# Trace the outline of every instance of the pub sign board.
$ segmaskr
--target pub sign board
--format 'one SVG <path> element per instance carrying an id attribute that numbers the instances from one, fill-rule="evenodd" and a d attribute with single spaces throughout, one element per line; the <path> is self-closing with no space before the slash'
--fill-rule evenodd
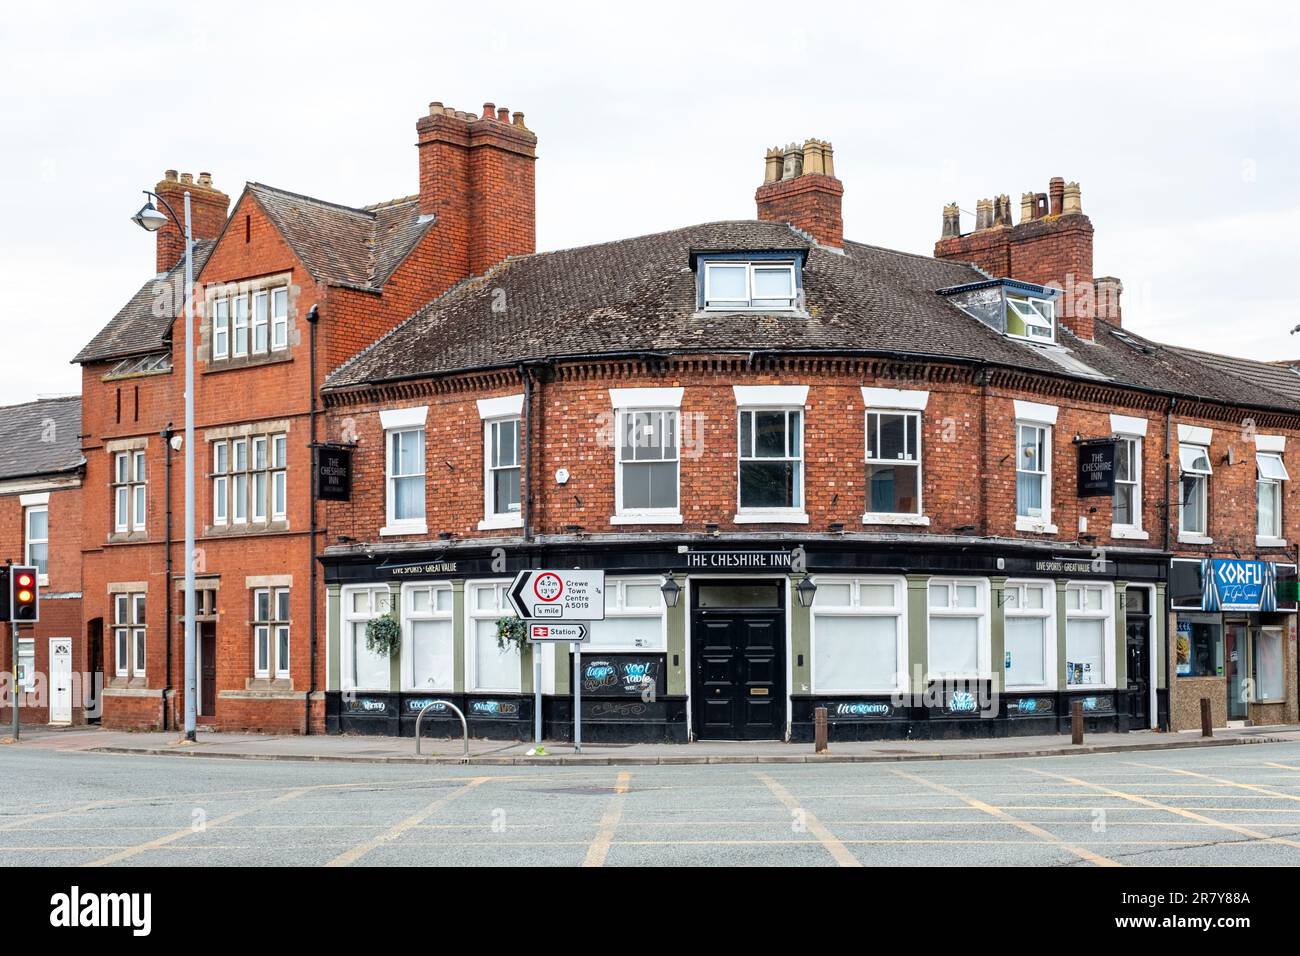
<path id="1" fill-rule="evenodd" d="M 1111 496 L 1114 492 L 1116 445 L 1114 440 L 1085 441 L 1078 446 L 1078 462 L 1077 493 L 1079 497 Z"/>
<path id="2" fill-rule="evenodd" d="M 317 466 L 316 471 L 318 499 L 328 501 L 349 501 L 351 489 L 351 472 L 352 448 L 322 446 L 317 449 Z"/>

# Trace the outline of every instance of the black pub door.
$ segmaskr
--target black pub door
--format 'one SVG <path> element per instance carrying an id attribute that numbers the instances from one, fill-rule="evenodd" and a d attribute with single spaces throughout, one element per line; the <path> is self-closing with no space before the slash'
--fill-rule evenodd
<path id="1" fill-rule="evenodd" d="M 1150 655 L 1152 618 L 1151 614 L 1150 589 L 1143 587 L 1131 587 L 1126 590 L 1126 642 L 1127 678 L 1130 725 L 1131 729 L 1146 729 L 1151 726 L 1150 713 Z"/>
<path id="2" fill-rule="evenodd" d="M 696 739 L 783 739 L 786 711 L 784 650 L 785 638 L 784 581 L 692 581 L 692 720 Z"/>

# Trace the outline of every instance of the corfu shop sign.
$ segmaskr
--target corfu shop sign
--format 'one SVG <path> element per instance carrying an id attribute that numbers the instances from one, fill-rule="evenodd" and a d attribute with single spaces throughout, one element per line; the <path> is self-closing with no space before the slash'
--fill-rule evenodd
<path id="1" fill-rule="evenodd" d="M 1270 563 L 1261 561 L 1226 559 L 1212 559 L 1211 564 L 1211 584 L 1203 604 L 1208 604 L 1210 610 L 1235 611 L 1271 611 L 1276 609 L 1276 570 Z"/>
<path id="2" fill-rule="evenodd" d="M 1083 441 L 1078 447 L 1078 492 L 1078 497 L 1111 496 L 1114 491 L 1116 444 L 1114 440 Z"/>

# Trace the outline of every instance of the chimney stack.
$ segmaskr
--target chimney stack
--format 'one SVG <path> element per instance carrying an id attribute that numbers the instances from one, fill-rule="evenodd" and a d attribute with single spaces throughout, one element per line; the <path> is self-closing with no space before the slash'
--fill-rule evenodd
<path id="1" fill-rule="evenodd" d="M 1107 276 L 1094 279 L 1095 295 L 1095 316 L 1117 327 L 1122 326 L 1122 317 L 1120 301 L 1123 290 L 1123 285 L 1120 279 Z"/>
<path id="2" fill-rule="evenodd" d="M 169 204 L 182 225 L 185 217 L 184 192 L 190 192 L 192 234 L 196 241 L 216 238 L 224 227 L 229 211 L 229 196 L 213 187 L 211 173 L 199 172 L 197 183 L 191 173 L 180 174 L 175 170 L 166 170 L 163 179 L 155 187 L 154 192 Z M 168 271 L 184 258 L 185 245 L 183 233 L 168 217 L 166 224 L 156 232 L 156 268 L 159 275 Z"/>
<path id="3" fill-rule="evenodd" d="M 996 277 L 1009 278 L 1060 289 L 1062 293 L 1057 312 L 1062 324 L 1080 339 L 1094 339 L 1094 316 L 1100 314 L 1109 321 L 1119 322 L 1118 298 L 1121 287 L 1117 280 L 1093 278 L 1093 227 L 1087 216 L 1082 213 L 1080 185 L 1055 176 L 1046 193 L 1027 192 L 1022 195 L 1020 222 L 1012 227 L 1009 196 L 999 196 L 994 201 L 981 200 L 977 208 L 976 231 L 966 235 L 949 231 L 949 217 L 945 206 L 944 230 L 935 247 L 935 258 L 968 262 Z"/>
<path id="4" fill-rule="evenodd" d="M 463 277 L 479 275 L 507 257 L 535 253 L 535 185 L 536 135 L 524 125 L 524 113 L 485 102 L 481 116 L 457 110 L 435 101 L 417 123 L 419 162 L 419 206 L 421 214 L 437 216 L 452 269 Z"/>
<path id="5" fill-rule="evenodd" d="M 842 183 L 835 177 L 832 145 L 825 141 L 810 138 L 801 145 L 795 143 L 766 150 L 763 183 L 756 192 L 757 216 L 759 220 L 785 222 L 810 235 L 818 244 L 836 249 L 843 248 Z"/>

